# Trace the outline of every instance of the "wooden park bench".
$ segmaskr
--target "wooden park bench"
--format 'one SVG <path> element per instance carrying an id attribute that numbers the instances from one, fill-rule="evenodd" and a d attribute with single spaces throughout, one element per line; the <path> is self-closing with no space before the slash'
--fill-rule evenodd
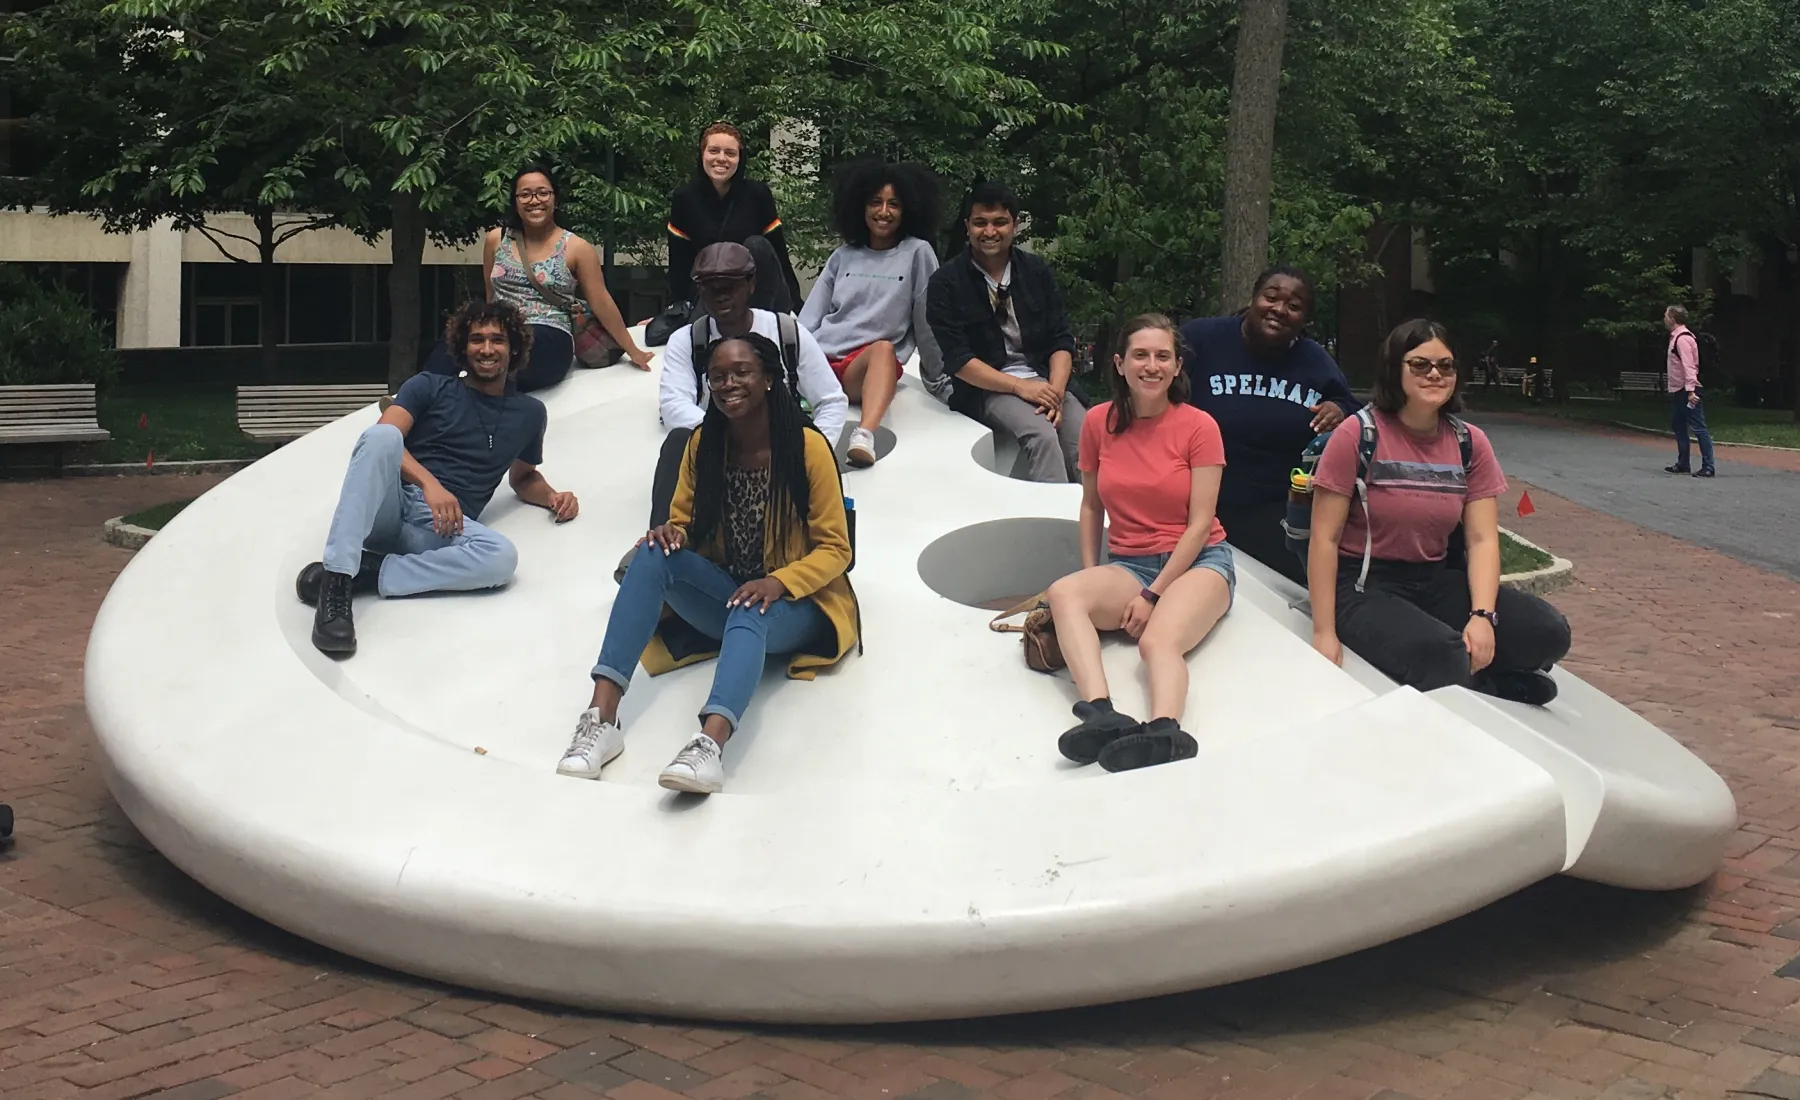
<path id="1" fill-rule="evenodd" d="M 42 446 L 53 450 L 56 468 L 61 469 L 64 449 L 70 444 L 107 441 L 111 434 L 97 424 L 95 385 L 85 384 L 34 385 L 0 387 L 0 444 Z"/>
<path id="2" fill-rule="evenodd" d="M 1504 388 L 1521 389 L 1526 375 L 1525 369 L 1516 367 L 1503 367 L 1499 372 L 1499 384 Z M 1553 370 L 1543 369 L 1538 373 L 1537 384 L 1541 393 L 1548 394 L 1551 390 L 1553 379 Z"/>
<path id="3" fill-rule="evenodd" d="M 387 396 L 384 384 L 354 384 L 350 385 L 242 386 L 237 387 L 237 419 L 239 428 L 253 439 L 269 441 L 290 441 L 380 400 Z"/>
<path id="4" fill-rule="evenodd" d="M 1622 398 L 1625 394 L 1634 392 L 1651 393 L 1661 393 L 1666 390 L 1665 375 L 1660 372 L 1627 372 L 1620 372 L 1614 391 Z"/>

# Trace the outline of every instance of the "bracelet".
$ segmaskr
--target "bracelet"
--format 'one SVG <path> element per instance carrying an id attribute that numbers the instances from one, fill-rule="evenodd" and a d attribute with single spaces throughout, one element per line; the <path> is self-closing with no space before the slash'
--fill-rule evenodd
<path id="1" fill-rule="evenodd" d="M 1160 596 L 1146 586 L 1140 589 L 1140 596 L 1145 599 L 1154 606 L 1159 602 Z"/>

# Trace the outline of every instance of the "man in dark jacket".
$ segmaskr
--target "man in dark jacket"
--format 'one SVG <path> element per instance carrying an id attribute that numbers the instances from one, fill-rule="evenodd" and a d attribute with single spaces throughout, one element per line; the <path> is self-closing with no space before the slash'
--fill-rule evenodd
<path id="1" fill-rule="evenodd" d="M 1079 482 L 1078 445 L 1085 405 L 1070 388 L 1075 343 L 1060 289 L 1045 261 L 1014 246 L 1018 208 L 1016 196 L 1003 183 L 979 183 L 964 200 L 962 218 L 969 246 L 941 266 L 928 283 L 927 319 L 941 350 L 944 376 L 924 380 L 933 393 L 956 410 L 1018 440 L 1021 452 L 1013 476 L 1044 482 Z"/>

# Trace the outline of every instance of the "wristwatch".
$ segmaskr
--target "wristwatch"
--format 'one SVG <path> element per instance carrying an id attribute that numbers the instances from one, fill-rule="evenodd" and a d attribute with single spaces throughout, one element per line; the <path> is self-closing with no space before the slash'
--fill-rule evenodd
<path id="1" fill-rule="evenodd" d="M 1160 596 L 1146 586 L 1140 589 L 1140 596 L 1146 600 L 1154 606 L 1159 602 Z"/>
<path id="2" fill-rule="evenodd" d="M 1497 627 L 1497 615 L 1494 611 L 1478 609 L 1470 611 L 1470 618 L 1480 617 L 1488 621 L 1491 626 Z"/>

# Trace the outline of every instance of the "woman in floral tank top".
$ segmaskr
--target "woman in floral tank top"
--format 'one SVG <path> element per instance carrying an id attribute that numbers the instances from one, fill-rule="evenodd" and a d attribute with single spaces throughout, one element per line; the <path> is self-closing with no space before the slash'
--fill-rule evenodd
<path id="1" fill-rule="evenodd" d="M 590 242 L 556 224 L 557 185 L 547 170 L 533 167 L 519 172 L 512 181 L 512 211 L 486 237 L 482 256 L 487 300 L 507 303 L 520 310 L 529 324 L 532 341 L 528 360 L 515 377 L 520 392 L 544 389 L 561 381 L 574 363 L 574 334 L 587 324 L 589 309 L 637 367 L 648 371 L 652 355 L 637 345 L 605 286 L 600 259 Z M 453 374 L 456 367 L 436 348 L 426 370 Z"/>

